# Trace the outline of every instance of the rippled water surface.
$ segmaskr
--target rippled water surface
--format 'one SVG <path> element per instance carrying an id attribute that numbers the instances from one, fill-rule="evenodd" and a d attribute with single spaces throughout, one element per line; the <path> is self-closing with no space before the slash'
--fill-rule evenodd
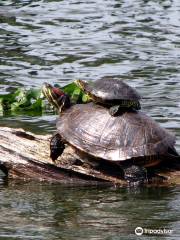
<path id="1" fill-rule="evenodd" d="M 18 0 L 14 1 L 8 0 L 0 2 L 0 94 L 6 93 L 17 87 L 41 87 L 43 82 L 66 84 L 78 78 L 89 80 L 97 79 L 103 76 L 117 76 L 136 88 L 142 96 L 143 110 L 158 121 L 177 136 L 177 148 L 180 153 L 180 9 L 180 0 L 135 0 L 95 0 L 88 1 L 82 0 L 44 0 L 38 1 Z M 133 240 L 135 226 L 168 227 L 175 230 L 180 229 L 179 216 L 180 192 L 179 188 L 145 189 L 135 191 L 94 188 L 66 188 L 59 186 L 27 184 L 6 184 L 2 181 L 0 188 L 1 217 L 0 224 L 0 239 L 121 239 L 129 233 Z M 44 115 L 37 117 L 22 116 L 10 117 L 0 117 L 0 126 L 22 127 L 37 133 L 53 132 L 56 117 Z M 175 233 L 168 239 L 178 239 L 179 234 Z"/>
<path id="2" fill-rule="evenodd" d="M 130 239 L 160 239 L 149 236 L 136 237 L 134 231 L 136 227 L 140 227 L 154 229 L 164 228 L 173 230 L 172 234 L 165 236 L 160 236 L 161 239 L 178 240 L 180 235 L 180 223 L 178 220 L 180 212 L 180 201 L 179 203 L 180 194 L 179 189 L 173 188 L 118 189 L 98 187 L 68 187 L 56 185 L 35 184 L 31 183 L 26 184 L 10 182 L 7 186 L 0 186 L 0 203 L 1 207 L 0 232 L 0 239 L 35 239 L 39 240 L 59 239 L 79 240 L 88 239 L 105 239 L 109 240 Z"/>

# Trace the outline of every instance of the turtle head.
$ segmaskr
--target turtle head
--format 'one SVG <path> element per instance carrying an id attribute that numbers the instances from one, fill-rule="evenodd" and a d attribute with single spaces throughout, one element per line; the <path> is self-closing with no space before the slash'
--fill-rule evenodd
<path id="1" fill-rule="evenodd" d="M 75 80 L 75 84 L 83 91 L 85 91 L 87 83 L 88 82 L 86 82 L 82 80 L 81 80 L 77 79 L 79 80 Z"/>
<path id="2" fill-rule="evenodd" d="M 70 97 L 61 90 L 58 88 L 51 85 L 47 83 L 44 83 L 42 89 L 42 91 L 44 95 L 48 100 L 50 104 L 51 104 L 59 110 L 59 112 L 61 112 L 66 109 L 70 107 L 71 103 L 70 101 Z"/>
<path id="3" fill-rule="evenodd" d="M 81 80 L 77 79 L 79 80 L 75 80 L 74 82 L 83 92 L 88 98 L 88 101 L 95 100 L 96 102 L 96 97 L 92 94 L 91 93 L 92 88 L 91 83 L 92 82 L 88 82 Z"/>

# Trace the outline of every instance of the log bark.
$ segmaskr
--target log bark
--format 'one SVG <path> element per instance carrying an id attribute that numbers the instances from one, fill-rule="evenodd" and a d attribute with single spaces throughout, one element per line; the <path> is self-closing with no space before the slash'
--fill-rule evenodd
<path id="1" fill-rule="evenodd" d="M 0 127 L 0 168 L 9 179 L 19 178 L 22 179 L 27 180 L 31 179 L 41 181 L 56 182 L 70 184 L 110 184 L 123 186 L 127 186 L 127 182 L 112 173 L 112 171 L 109 173 L 94 169 L 85 164 L 73 164 L 78 161 L 74 151 L 70 146 L 67 146 L 63 154 L 55 164 L 49 157 L 49 143 L 51 136 L 49 135 L 36 135 L 30 132 L 26 132 L 22 129 L 15 129 L 4 127 Z M 156 179 L 151 181 L 151 185 L 157 184 L 162 185 L 173 184 L 180 185 L 180 167 L 178 163 L 176 166 L 159 169 L 159 174 L 167 179 L 160 182 Z"/>
<path id="2" fill-rule="evenodd" d="M 81 166 L 71 164 L 77 159 L 74 156 L 74 152 L 71 147 L 67 147 L 63 154 L 60 158 L 60 160 L 55 163 L 49 158 L 49 143 L 51 136 L 49 135 L 41 136 L 43 135 L 36 135 L 30 132 L 26 132 L 22 129 L 13 129 L 5 127 L 0 127 L 0 169 L 10 178 L 20 178 L 25 180 L 29 179 L 52 182 L 58 182 L 72 184 L 96 184 L 112 182 L 120 184 L 124 184 L 124 181 L 119 179 L 119 180 L 110 176 L 107 176 L 94 170 L 87 169 Z"/>

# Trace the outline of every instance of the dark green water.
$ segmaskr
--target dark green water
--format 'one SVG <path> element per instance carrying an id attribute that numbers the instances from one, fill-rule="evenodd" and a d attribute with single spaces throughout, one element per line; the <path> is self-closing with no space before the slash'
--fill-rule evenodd
<path id="1" fill-rule="evenodd" d="M 180 70 L 179 66 L 180 58 L 180 0 L 174 0 L 136 0 L 95 0 L 88 1 L 66 0 L 43 0 L 39 1 L 17 0 L 0 1 L 0 94 L 6 93 L 17 87 L 40 87 L 43 82 L 66 84 L 77 78 L 88 80 L 96 79 L 103 76 L 117 76 L 136 88 L 143 97 L 142 102 L 143 110 L 176 135 L 177 139 L 176 149 L 180 152 Z M 0 185 L 0 197 L 1 215 L 0 222 L 0 239 L 112 239 L 180 239 L 180 218 L 180 187 L 144 189 L 117 189 L 94 187 L 74 187 L 29 183 L 11 182 L 7 183 L 1 180 Z M 19 116 L 0 116 L 0 126 L 22 127 L 36 133 L 45 133 L 54 131 L 55 117 L 44 115 L 39 117 Z M 135 236 L 134 229 L 138 226 L 149 228 L 169 228 L 173 230 L 173 234 L 164 236 Z"/>
<path id="2" fill-rule="evenodd" d="M 157 237 L 141 236 L 141 238 L 136 237 L 134 233 L 135 228 L 140 226 L 144 228 L 149 228 L 154 229 L 161 228 L 172 229 L 173 233 L 168 236 L 159 238 L 166 239 L 179 239 L 180 229 L 180 224 L 178 221 L 180 210 L 180 194 L 179 189 L 173 188 L 118 189 L 107 187 L 72 187 L 56 185 L 50 185 L 31 183 L 12 182 L 7 185 L 0 185 L 0 203 L 1 207 L 0 232 L 0 239 L 48 239 L 81 239 L 114 239 L 158 239 Z"/>

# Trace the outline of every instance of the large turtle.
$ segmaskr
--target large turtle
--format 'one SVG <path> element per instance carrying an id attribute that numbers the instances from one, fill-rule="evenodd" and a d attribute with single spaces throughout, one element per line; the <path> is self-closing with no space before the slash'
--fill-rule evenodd
<path id="1" fill-rule="evenodd" d="M 175 136 L 169 133 L 151 118 L 142 112 L 133 110 L 128 111 L 115 117 L 110 115 L 108 109 L 100 105 L 93 103 L 71 105 L 69 97 L 60 90 L 51 86 L 50 84 L 44 84 L 43 89 L 44 94 L 47 98 L 61 113 L 57 121 L 57 133 L 52 137 L 50 145 L 52 161 L 55 161 L 63 152 L 65 148 L 65 144 L 69 144 L 78 152 L 90 159 L 94 159 L 95 162 L 113 163 L 119 166 L 124 172 L 124 178 L 133 181 L 146 178 L 146 173 L 145 168 L 157 165 L 164 159 L 174 158 L 178 155 L 174 147 L 175 141 Z"/>
<path id="2" fill-rule="evenodd" d="M 110 110 L 109 111 L 112 116 L 116 115 L 117 113 L 123 109 L 127 110 L 128 109 L 140 110 L 141 106 L 139 101 L 141 97 L 140 96 L 135 89 L 131 87 L 127 84 L 121 80 L 117 78 L 108 77 L 104 77 L 94 81 L 88 82 L 81 80 L 76 80 L 75 83 L 95 102 L 105 106 L 108 106 Z"/>

